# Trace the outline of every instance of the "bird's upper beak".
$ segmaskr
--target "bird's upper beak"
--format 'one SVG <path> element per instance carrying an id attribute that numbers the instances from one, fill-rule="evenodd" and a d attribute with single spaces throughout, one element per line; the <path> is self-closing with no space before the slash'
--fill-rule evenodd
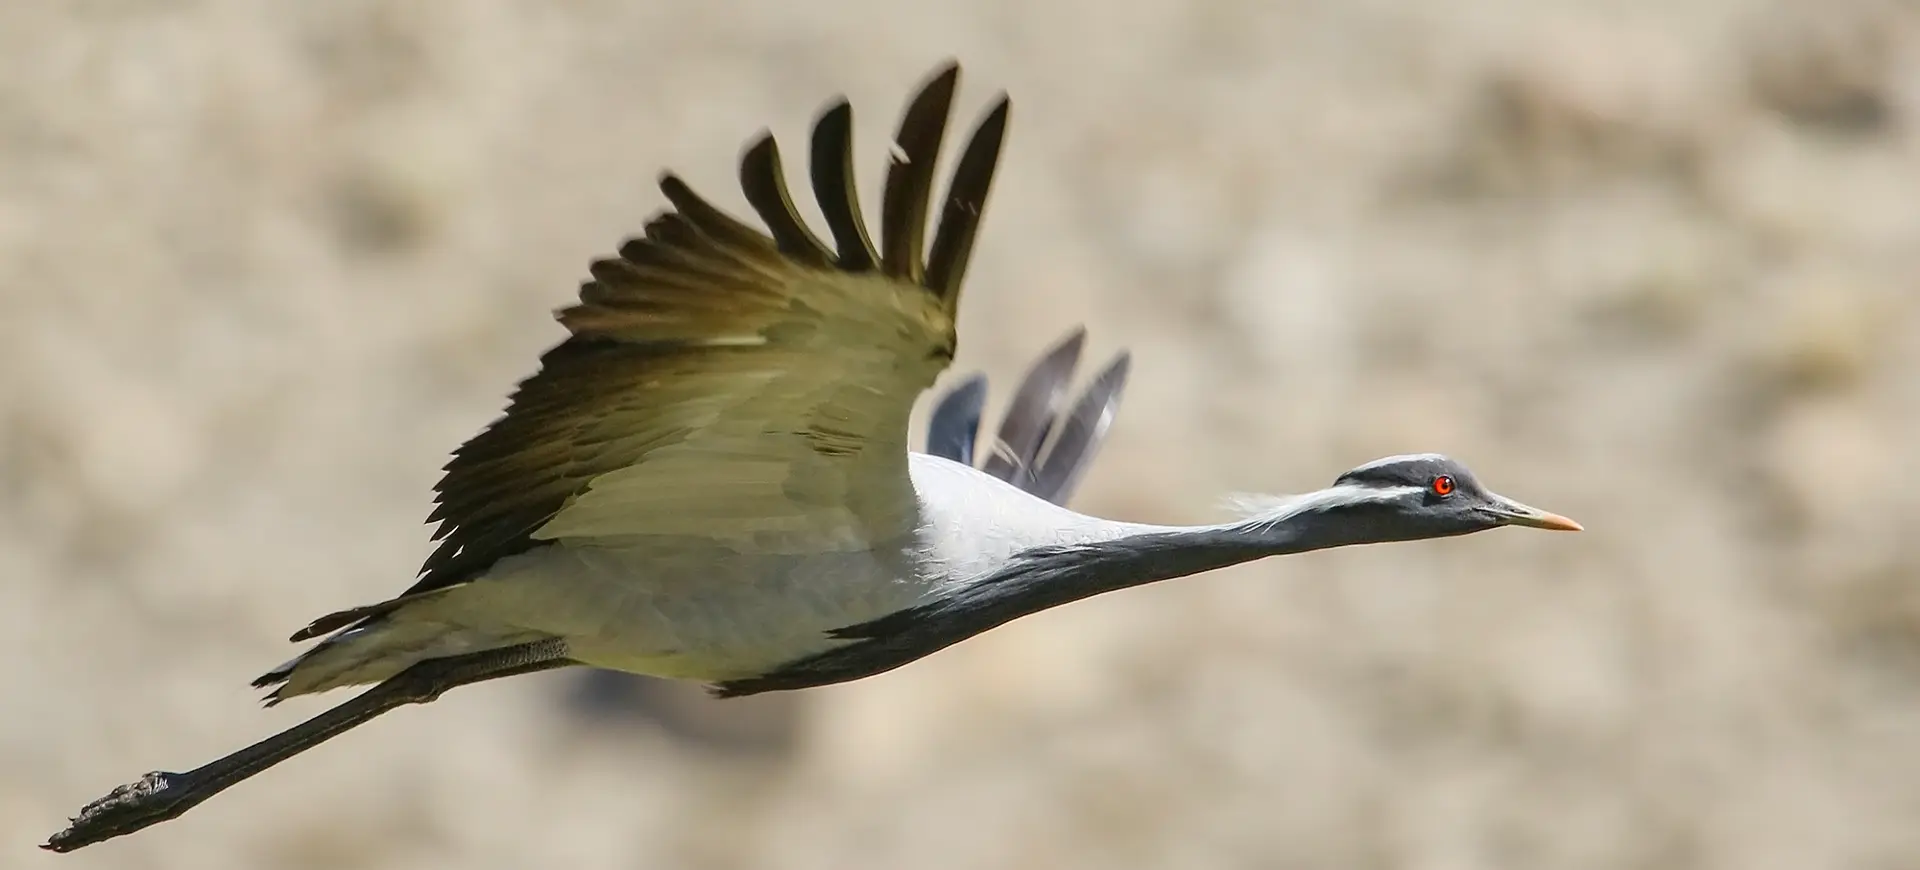
<path id="1" fill-rule="evenodd" d="M 1506 524 L 1549 530 L 1572 531 L 1583 531 L 1582 525 L 1570 518 L 1535 508 L 1501 496 L 1492 496 L 1492 504 L 1487 510 Z"/>

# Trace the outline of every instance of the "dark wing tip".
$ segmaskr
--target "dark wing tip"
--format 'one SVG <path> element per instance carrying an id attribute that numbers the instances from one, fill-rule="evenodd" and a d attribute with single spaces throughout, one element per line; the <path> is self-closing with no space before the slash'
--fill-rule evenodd
<path id="1" fill-rule="evenodd" d="M 843 94 L 828 101 L 816 115 L 810 139 L 810 181 L 833 242 L 831 248 L 809 230 L 799 216 L 783 176 L 774 135 L 763 129 L 742 153 L 740 181 L 750 203 L 768 227 L 780 252 L 811 266 L 859 272 L 882 268 L 888 275 L 925 286 L 940 298 L 950 314 L 957 311 L 957 292 L 964 275 L 1004 138 L 1011 100 L 1001 91 L 974 129 L 945 195 L 935 239 L 923 258 L 936 164 L 960 74 L 960 62 L 950 57 L 935 67 L 909 102 L 902 119 L 883 195 L 880 233 L 884 251 L 876 247 L 866 225 L 854 179 L 852 104 Z M 668 196 L 694 199 L 682 183 Z M 668 173 L 662 185 L 678 180 Z"/>
<path id="2" fill-rule="evenodd" d="M 744 195 L 770 231 L 780 252 L 805 264 L 817 267 L 827 267 L 834 261 L 833 253 L 805 224 L 799 216 L 786 183 L 776 139 L 771 132 L 763 129 L 744 151 L 740 160 L 739 177 Z"/>
<path id="3" fill-rule="evenodd" d="M 850 102 L 844 96 L 835 98 L 819 116 L 814 126 L 811 144 L 811 175 L 817 203 L 835 241 L 838 267 L 844 271 L 857 272 L 872 270 L 878 263 L 879 255 L 869 236 L 861 210 L 854 175 L 852 111 Z"/>
<path id="4" fill-rule="evenodd" d="M 674 172 L 666 171 L 661 174 L 658 183 L 660 189 L 677 211 L 693 224 L 699 232 L 728 248 L 738 252 L 766 252 L 772 247 L 765 235 L 714 206 L 698 194 Z"/>
<path id="5" fill-rule="evenodd" d="M 883 250 L 882 268 L 889 276 L 918 284 L 923 280 L 925 269 L 922 254 L 936 166 L 959 77 L 958 63 L 951 63 L 930 77 L 909 102 L 898 127 L 885 184 L 881 225 Z"/>
<path id="6" fill-rule="evenodd" d="M 950 56 L 936 64 L 927 76 L 926 81 L 930 83 L 942 78 L 956 78 L 960 71 L 960 63 L 958 59 Z"/>
<path id="7" fill-rule="evenodd" d="M 947 193 L 939 225 L 928 261 L 926 285 L 940 295 L 950 311 L 957 311 L 959 290 L 964 277 L 1004 140 L 1010 112 L 1010 99 L 1003 91 L 975 128 L 962 155 Z"/>

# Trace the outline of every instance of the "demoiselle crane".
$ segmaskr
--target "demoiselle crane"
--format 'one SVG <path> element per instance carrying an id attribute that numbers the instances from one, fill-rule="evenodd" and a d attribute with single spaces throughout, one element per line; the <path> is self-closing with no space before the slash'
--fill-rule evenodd
<path id="1" fill-rule="evenodd" d="M 959 297 L 1009 117 L 1003 94 L 974 128 L 939 206 L 938 232 L 925 244 L 936 164 L 959 75 L 950 62 L 928 80 L 903 113 L 880 201 L 879 240 L 871 238 L 853 185 L 850 106 L 843 98 L 829 105 L 812 127 L 810 180 L 833 243 L 814 235 L 794 208 L 773 136 L 763 133 L 743 152 L 742 191 L 768 232 L 729 217 L 668 172 L 659 184 L 670 205 L 612 257 L 594 262 L 574 304 L 555 315 L 570 334 L 513 393 L 505 414 L 456 450 L 436 490 L 436 549 L 401 596 L 319 617 L 291 638 L 319 643 L 256 680 L 271 703 L 344 686 L 378 685 L 306 722 L 187 773 L 153 772 L 89 805 L 44 847 L 65 852 L 174 818 L 207 798 L 386 711 L 477 682 L 579 664 L 707 683 L 722 697 L 828 685 L 884 673 L 1020 617 L 1090 596 L 1278 555 L 1352 545 L 1456 536 L 1509 525 L 1577 531 L 1578 523 L 1487 491 L 1461 463 L 1433 454 L 1388 457 L 1353 468 L 1316 493 L 1251 501 L 1232 522 L 1180 527 L 1114 521 L 1076 513 L 968 465 L 907 449 L 910 408 L 954 358 Z"/>

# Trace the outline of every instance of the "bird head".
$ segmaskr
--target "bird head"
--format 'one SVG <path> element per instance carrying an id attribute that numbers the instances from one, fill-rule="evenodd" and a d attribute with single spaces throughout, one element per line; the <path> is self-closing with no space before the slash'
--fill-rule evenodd
<path id="1" fill-rule="evenodd" d="M 1241 501 L 1242 508 L 1255 527 L 1287 524 L 1299 527 L 1307 537 L 1298 544 L 1313 547 L 1415 540 L 1461 535 L 1506 526 L 1569 531 L 1581 531 L 1581 525 L 1571 519 L 1530 506 L 1486 489 L 1462 463 L 1437 453 L 1387 457 L 1367 463 L 1340 475 L 1330 487 L 1310 494 L 1288 498 Z"/>
<path id="2" fill-rule="evenodd" d="M 1580 531 L 1583 526 L 1568 518 L 1536 508 L 1485 489 L 1469 469 L 1456 460 L 1435 453 L 1387 457 L 1364 464 L 1337 477 L 1333 489 L 1353 495 L 1353 508 L 1392 528 L 1408 533 L 1406 539 L 1462 534 L 1505 526 L 1519 526 L 1549 530 Z"/>

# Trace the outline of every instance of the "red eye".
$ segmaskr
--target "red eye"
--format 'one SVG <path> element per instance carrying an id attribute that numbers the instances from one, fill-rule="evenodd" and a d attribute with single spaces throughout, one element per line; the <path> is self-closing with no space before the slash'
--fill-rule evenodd
<path id="1" fill-rule="evenodd" d="M 1455 490 L 1456 486 L 1455 481 L 1451 476 L 1441 475 L 1433 479 L 1431 483 L 1431 489 L 1436 495 L 1443 496 L 1450 496 Z"/>

